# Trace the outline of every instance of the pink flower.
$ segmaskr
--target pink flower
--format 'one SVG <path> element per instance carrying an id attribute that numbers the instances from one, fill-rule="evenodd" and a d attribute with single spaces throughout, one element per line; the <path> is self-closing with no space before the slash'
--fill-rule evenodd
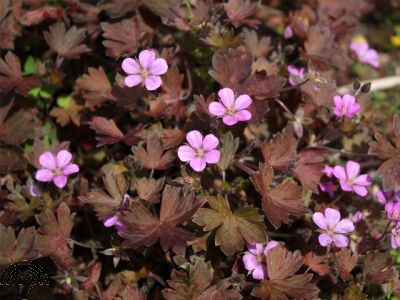
<path id="1" fill-rule="evenodd" d="M 354 225 L 351 220 L 347 219 L 340 220 L 341 218 L 340 212 L 338 210 L 330 208 L 325 208 L 325 214 L 319 213 L 321 212 L 314 213 L 312 218 L 315 224 L 320 228 L 322 232 L 319 236 L 318 239 L 321 246 L 325 247 L 333 243 L 338 247 L 347 247 L 349 244 L 349 238 L 345 235 L 354 231 Z"/>
<path id="2" fill-rule="evenodd" d="M 387 215 L 387 218 L 392 221 L 399 222 L 400 220 L 400 202 L 387 202 L 385 206 L 385 211 Z"/>
<path id="3" fill-rule="evenodd" d="M 362 220 L 364 216 L 363 212 L 359 210 L 360 211 L 356 211 L 352 217 L 351 220 L 354 223 L 356 223 Z"/>
<path id="4" fill-rule="evenodd" d="M 335 177 L 339 180 L 340 185 L 343 191 L 353 191 L 358 195 L 363 197 L 367 195 L 368 191 L 366 187 L 372 184 L 370 177 L 366 174 L 358 176 L 360 170 L 360 166 L 357 162 L 351 161 L 346 162 L 346 169 L 341 166 L 335 166 L 333 173 Z"/>
<path id="5" fill-rule="evenodd" d="M 328 178 L 332 178 L 333 174 L 333 170 L 334 168 L 328 165 L 326 165 L 322 171 Z"/>
<path id="6" fill-rule="evenodd" d="M 350 46 L 351 49 L 355 52 L 357 56 L 359 61 L 362 63 L 370 65 L 375 68 L 378 68 L 380 64 L 379 63 L 379 56 L 377 51 L 371 48 L 369 48 L 368 42 L 364 40 L 360 40 L 358 41 L 353 41 Z"/>
<path id="7" fill-rule="evenodd" d="M 245 269 L 252 273 L 252 278 L 259 280 L 263 280 L 267 278 L 267 268 L 265 264 L 266 256 L 269 251 L 280 244 L 276 241 L 271 240 L 266 246 L 263 244 L 247 244 L 248 251 L 246 253 L 243 257 L 243 261 Z"/>
<path id="8" fill-rule="evenodd" d="M 118 231 L 126 231 L 127 229 L 123 223 L 119 220 L 119 211 L 120 213 L 123 209 L 125 203 L 129 200 L 130 196 L 127 194 L 125 194 L 122 202 L 120 205 L 120 207 L 115 210 L 115 212 L 103 218 L 102 221 L 105 227 L 110 227 L 114 226 L 116 227 Z"/>
<path id="9" fill-rule="evenodd" d="M 305 78 L 306 68 L 303 67 L 299 68 L 293 65 L 289 65 L 287 69 L 289 73 L 289 83 L 292 85 L 296 85 L 304 81 Z"/>
<path id="10" fill-rule="evenodd" d="M 249 96 L 245 94 L 241 95 L 235 99 L 235 96 L 233 90 L 229 88 L 222 88 L 218 93 L 221 102 L 211 102 L 209 105 L 209 110 L 212 115 L 220 117 L 223 117 L 223 121 L 225 124 L 230 126 L 235 124 L 240 121 L 246 121 L 250 120 L 252 116 L 250 112 L 246 109 L 252 104 L 252 100 Z"/>
<path id="11" fill-rule="evenodd" d="M 333 198 L 335 192 L 334 189 L 335 185 L 330 181 L 322 183 L 319 186 L 322 192 L 328 193 L 328 194 L 330 198 Z"/>
<path id="12" fill-rule="evenodd" d="M 359 111 L 361 107 L 359 103 L 357 103 L 355 97 L 349 94 L 346 94 L 342 97 L 338 95 L 334 96 L 334 114 L 339 117 L 340 117 L 347 116 L 345 117 L 352 118 Z"/>
<path id="13" fill-rule="evenodd" d="M 156 58 L 156 53 L 151 50 L 142 50 L 139 55 L 139 59 L 127 58 L 123 60 L 122 65 L 123 70 L 130 75 L 125 78 L 125 82 L 126 86 L 131 87 L 136 86 L 143 82 L 147 90 L 151 91 L 155 90 L 161 86 L 162 81 L 160 75 L 164 74 L 168 71 L 168 66 L 166 62 L 163 58 Z"/>
<path id="14" fill-rule="evenodd" d="M 285 39 L 289 39 L 289 38 L 293 37 L 293 31 L 291 27 L 292 26 L 286 26 L 286 27 L 284 31 L 284 35 L 283 33 Z"/>
<path id="15" fill-rule="evenodd" d="M 379 190 L 375 193 L 375 196 L 378 202 L 382 203 L 380 204 L 385 204 L 388 202 L 396 202 L 400 200 L 400 192 L 395 192 L 392 190 L 386 191 L 386 192 Z"/>
<path id="16" fill-rule="evenodd" d="M 217 137 L 212 134 L 205 135 L 204 139 L 202 135 L 198 130 L 194 130 L 189 132 L 186 136 L 189 145 L 180 146 L 178 149 L 178 156 L 181 161 L 189 163 L 193 170 L 200 172 L 204 170 L 206 166 L 206 163 L 211 164 L 215 164 L 219 162 L 220 158 L 220 151 L 215 149 L 219 143 Z"/>
<path id="17" fill-rule="evenodd" d="M 47 182 L 52 181 L 57 187 L 62 188 L 66 185 L 67 181 L 67 177 L 72 174 L 80 171 L 78 165 L 70 163 L 72 158 L 72 154 L 66 150 L 62 150 L 57 153 L 56 157 L 53 153 L 48 151 L 43 153 L 39 158 L 39 163 L 44 167 L 37 171 L 35 176 L 36 180 L 43 182 Z"/>
<path id="18" fill-rule="evenodd" d="M 391 247 L 394 249 L 398 248 L 400 245 L 400 223 L 398 224 L 397 224 L 395 228 L 392 229 L 390 234 L 391 236 Z"/>

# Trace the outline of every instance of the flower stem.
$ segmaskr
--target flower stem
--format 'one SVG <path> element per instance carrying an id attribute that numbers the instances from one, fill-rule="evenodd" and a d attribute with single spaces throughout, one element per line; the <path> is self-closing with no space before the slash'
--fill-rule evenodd
<path id="1" fill-rule="evenodd" d="M 193 20 L 194 17 L 192 9 L 190 2 L 190 0 L 184 0 L 184 2 L 188 11 L 189 16 L 188 17 L 190 21 Z"/>

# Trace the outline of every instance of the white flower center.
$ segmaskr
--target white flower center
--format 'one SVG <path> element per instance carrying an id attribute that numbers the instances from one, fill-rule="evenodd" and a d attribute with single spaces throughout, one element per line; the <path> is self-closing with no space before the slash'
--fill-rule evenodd
<path id="1" fill-rule="evenodd" d="M 236 111 L 235 111 L 234 107 L 231 107 L 227 109 L 226 114 L 230 116 L 234 115 Z"/>
<path id="2" fill-rule="evenodd" d="M 200 149 L 198 149 L 197 148 L 196 153 L 198 157 L 203 157 L 205 153 L 204 150 Z"/>

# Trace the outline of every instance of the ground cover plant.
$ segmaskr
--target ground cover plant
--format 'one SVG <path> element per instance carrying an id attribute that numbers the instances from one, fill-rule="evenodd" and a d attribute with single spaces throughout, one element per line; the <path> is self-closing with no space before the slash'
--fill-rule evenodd
<path id="1" fill-rule="evenodd" d="M 400 51 L 400 1 L 280 0 L 257 1 L 249 0 L 114 0 L 88 1 L 0 0 L 0 299 L 167 299 L 171 300 L 268 299 L 399 299 L 400 295 L 400 133 Z"/>

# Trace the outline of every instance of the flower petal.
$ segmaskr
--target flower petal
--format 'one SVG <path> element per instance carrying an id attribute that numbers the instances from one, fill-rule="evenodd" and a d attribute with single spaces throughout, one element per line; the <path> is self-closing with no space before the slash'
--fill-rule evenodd
<path id="1" fill-rule="evenodd" d="M 166 73 L 168 69 L 168 65 L 164 58 L 159 58 L 154 61 L 153 61 L 148 70 L 151 75 L 161 75 Z"/>
<path id="2" fill-rule="evenodd" d="M 115 225 L 119 220 L 118 221 L 118 216 L 114 214 L 115 215 L 110 215 L 106 217 L 102 220 L 105 227 L 111 227 Z"/>
<path id="3" fill-rule="evenodd" d="M 144 50 L 140 52 L 139 57 L 139 61 L 142 68 L 149 68 L 155 60 L 156 53 L 154 51 L 150 50 Z"/>
<path id="4" fill-rule="evenodd" d="M 349 94 L 345 94 L 342 98 L 345 105 L 345 106 L 349 107 L 355 103 L 355 97 Z"/>
<path id="5" fill-rule="evenodd" d="M 238 121 L 247 121 L 251 119 L 252 115 L 248 110 L 243 110 L 236 112 L 234 115 Z"/>
<path id="6" fill-rule="evenodd" d="M 232 108 L 234 105 L 235 99 L 233 90 L 229 88 L 224 88 L 220 90 L 219 89 L 218 95 L 222 102 L 225 106 L 227 108 Z"/>
<path id="7" fill-rule="evenodd" d="M 65 177 L 66 176 L 79 172 L 79 166 L 76 164 L 71 164 L 67 165 L 67 166 L 63 168 L 62 173 Z"/>
<path id="8" fill-rule="evenodd" d="M 312 218 L 314 223 L 320 228 L 324 230 L 327 230 L 328 228 L 327 222 L 325 217 L 322 213 L 318 212 L 317 212 L 313 214 Z"/>
<path id="9" fill-rule="evenodd" d="M 264 249 L 264 245 L 260 243 L 252 244 L 247 243 L 246 245 L 248 250 L 253 254 L 256 256 L 258 256 L 262 255 Z"/>
<path id="10" fill-rule="evenodd" d="M 180 146 L 178 149 L 178 156 L 181 161 L 186 162 L 191 160 L 196 156 L 196 152 L 192 147 L 188 146 L 184 145 L 186 146 Z"/>
<path id="11" fill-rule="evenodd" d="M 55 169 L 57 166 L 56 159 L 54 155 L 51 152 L 47 151 L 42 154 L 41 154 L 39 158 L 39 162 L 44 168 L 51 169 Z"/>
<path id="12" fill-rule="evenodd" d="M 265 266 L 261 264 L 258 264 L 254 269 L 252 273 L 252 277 L 257 280 L 262 280 L 266 279 L 267 274 L 267 270 Z"/>
<path id="13" fill-rule="evenodd" d="M 234 107 L 236 111 L 241 110 L 248 108 L 251 104 L 252 103 L 252 99 L 246 94 L 242 94 L 244 95 L 241 95 L 235 100 Z"/>
<path id="14" fill-rule="evenodd" d="M 333 175 L 338 179 L 346 181 L 347 180 L 347 176 L 345 170 L 342 166 L 335 166 L 333 170 Z"/>
<path id="15" fill-rule="evenodd" d="M 299 70 L 296 66 L 292 65 L 288 65 L 287 69 L 290 74 L 293 75 L 297 75 L 295 76 L 299 75 Z"/>
<path id="16" fill-rule="evenodd" d="M 193 170 L 197 172 L 200 172 L 204 170 L 206 166 L 206 162 L 204 158 L 202 157 L 196 157 L 189 161 L 191 162 L 189 163 Z"/>
<path id="17" fill-rule="evenodd" d="M 357 177 L 357 178 L 353 180 L 353 184 L 364 186 L 368 186 L 371 185 L 372 182 L 370 177 L 366 174 L 364 174 Z"/>
<path id="18" fill-rule="evenodd" d="M 203 141 L 202 144 L 202 149 L 205 151 L 209 151 L 214 149 L 218 146 L 219 142 L 218 138 L 214 135 L 213 134 L 209 134 L 205 136 Z"/>
<path id="19" fill-rule="evenodd" d="M 122 69 L 128 74 L 135 75 L 140 73 L 140 67 L 136 60 L 131 58 L 125 58 L 122 63 Z"/>
<path id="20" fill-rule="evenodd" d="M 333 236 L 333 241 L 337 247 L 347 247 L 349 244 L 349 240 L 347 236 L 340 234 L 336 234 L 334 235 Z"/>
<path id="21" fill-rule="evenodd" d="M 212 115 L 217 116 L 224 116 L 226 113 L 226 107 L 219 102 L 211 102 L 209 105 L 209 110 Z"/>
<path id="22" fill-rule="evenodd" d="M 62 175 L 54 177 L 53 181 L 56 186 L 60 188 L 62 188 L 66 185 L 67 181 L 67 177 Z"/>
<path id="23" fill-rule="evenodd" d="M 162 82 L 162 80 L 160 76 L 150 76 L 145 79 L 144 83 L 147 90 L 152 91 L 157 89 L 161 86 Z"/>
<path id="24" fill-rule="evenodd" d="M 365 197 L 368 193 L 368 191 L 366 187 L 365 186 L 357 185 L 353 185 L 352 188 L 355 193 L 362 197 Z"/>
<path id="25" fill-rule="evenodd" d="M 348 181 L 343 180 L 339 180 L 339 183 L 343 191 L 351 191 L 354 189 L 346 182 Z"/>
<path id="26" fill-rule="evenodd" d="M 347 178 L 349 179 L 353 179 L 359 174 L 360 168 L 360 164 L 357 163 L 357 162 L 349 160 L 346 164 L 346 168 Z"/>
<path id="27" fill-rule="evenodd" d="M 343 105 L 343 101 L 341 96 L 337 95 L 333 97 L 334 103 L 335 103 L 335 107 L 339 108 L 340 110 Z"/>
<path id="28" fill-rule="evenodd" d="M 142 81 L 142 76 L 140 75 L 130 75 L 126 77 L 124 81 L 126 86 L 129 87 L 133 87 L 139 85 Z"/>
<path id="29" fill-rule="evenodd" d="M 195 130 L 194 130 L 187 133 L 186 138 L 189 143 L 192 147 L 196 149 L 200 149 L 202 145 L 203 141 L 203 137 L 201 133 L 199 131 Z"/>
<path id="30" fill-rule="evenodd" d="M 272 240 L 266 245 L 266 246 L 264 250 L 264 254 L 267 255 L 268 252 L 272 249 L 278 246 L 279 246 L 279 242 Z"/>
<path id="31" fill-rule="evenodd" d="M 328 227 L 329 227 L 333 228 L 340 220 L 341 216 L 339 211 L 335 209 L 330 208 L 326 208 L 325 211 L 325 216 Z"/>
<path id="32" fill-rule="evenodd" d="M 68 151 L 66 150 L 62 150 L 57 153 L 57 167 L 62 168 L 69 164 L 72 158 L 72 154 Z"/>
<path id="33" fill-rule="evenodd" d="M 35 176 L 36 180 L 43 182 L 47 182 L 51 181 L 54 177 L 54 172 L 48 169 L 42 168 L 44 169 L 40 169 L 37 171 Z"/>
<path id="34" fill-rule="evenodd" d="M 332 237 L 330 235 L 323 233 L 324 234 L 320 234 L 318 238 L 319 242 L 321 246 L 325 247 L 331 244 L 332 242 Z"/>
<path id="35" fill-rule="evenodd" d="M 251 271 L 259 264 L 255 255 L 251 253 L 246 253 L 242 258 L 245 269 Z"/>
<path id="36" fill-rule="evenodd" d="M 207 152 L 205 152 L 204 157 L 205 161 L 210 164 L 215 164 L 219 162 L 220 160 L 220 151 L 218 150 L 211 150 Z"/>
<path id="37" fill-rule="evenodd" d="M 355 230 L 354 225 L 352 221 L 348 219 L 344 219 L 335 225 L 334 230 L 337 233 L 349 233 L 354 231 Z"/>
<path id="38" fill-rule="evenodd" d="M 231 116 L 224 116 L 223 119 L 224 124 L 228 125 L 229 126 L 235 125 L 238 121 L 238 120 L 235 115 Z"/>

